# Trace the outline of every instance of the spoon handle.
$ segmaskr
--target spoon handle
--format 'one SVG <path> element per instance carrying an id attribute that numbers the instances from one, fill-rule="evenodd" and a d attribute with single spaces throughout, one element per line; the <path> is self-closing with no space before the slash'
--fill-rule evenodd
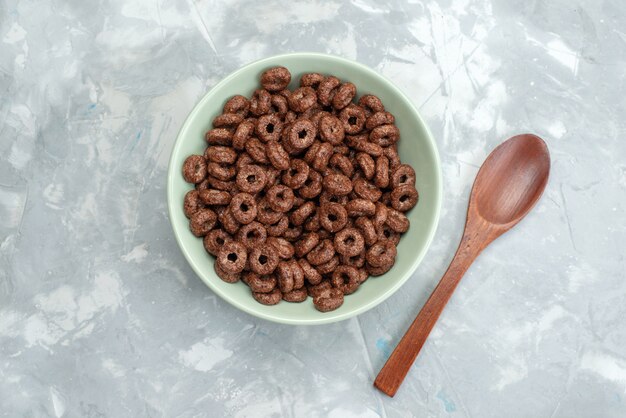
<path id="1" fill-rule="evenodd" d="M 377 388 L 389 396 L 393 397 L 400 386 L 453 292 L 466 271 L 485 245 L 481 245 L 480 234 L 469 233 L 466 231 L 457 251 L 446 272 L 413 322 L 379 373 L 374 383 Z"/>

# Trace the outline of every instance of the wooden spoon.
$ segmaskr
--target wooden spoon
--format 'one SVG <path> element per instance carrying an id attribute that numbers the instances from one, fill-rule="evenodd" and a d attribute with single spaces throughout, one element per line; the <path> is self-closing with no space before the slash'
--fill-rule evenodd
<path id="1" fill-rule="evenodd" d="M 377 376 L 374 385 L 380 390 L 390 396 L 394 396 L 463 275 L 480 252 L 499 236 L 513 227 L 525 216 L 539 199 L 547 183 L 550 169 L 550 156 L 546 145 L 542 139 L 532 134 L 523 134 L 511 138 L 500 145 L 490 154 L 480 169 L 474 183 L 470 197 L 464 233 L 455 255 L 448 269 L 416 318 Z"/>

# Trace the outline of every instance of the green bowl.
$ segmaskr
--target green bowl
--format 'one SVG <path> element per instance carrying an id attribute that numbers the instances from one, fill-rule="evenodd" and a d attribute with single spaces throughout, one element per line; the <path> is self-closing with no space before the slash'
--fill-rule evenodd
<path id="1" fill-rule="evenodd" d="M 194 108 L 181 128 L 173 148 L 170 160 L 167 184 L 168 204 L 171 223 L 179 246 L 191 266 L 204 283 L 222 298 L 234 306 L 254 316 L 281 323 L 302 325 L 330 323 L 346 319 L 367 311 L 385 300 L 410 278 L 423 258 L 432 240 L 439 220 L 442 191 L 440 162 L 435 142 L 426 125 L 409 99 L 389 81 L 368 67 L 339 57 L 316 53 L 295 53 L 266 58 L 247 65 L 228 76 L 209 91 Z M 204 135 L 211 126 L 212 119 L 220 113 L 224 104 L 229 97 L 238 94 L 249 96 L 259 85 L 259 76 L 265 69 L 279 65 L 287 67 L 293 75 L 292 89 L 302 73 L 311 72 L 331 74 L 355 84 L 359 95 L 370 93 L 378 96 L 390 112 L 395 115 L 397 126 L 401 133 L 399 148 L 402 161 L 411 165 L 416 171 L 416 185 L 420 196 L 418 204 L 408 214 L 411 224 L 409 231 L 403 235 L 398 246 L 396 263 L 389 272 L 379 277 L 372 277 L 359 288 L 357 292 L 346 297 L 343 305 L 335 311 L 322 313 L 315 309 L 310 298 L 302 303 L 282 302 L 273 306 L 261 305 L 254 300 L 247 286 L 241 282 L 230 284 L 222 281 L 214 272 L 213 263 L 214 258 L 204 251 L 202 239 L 193 236 L 188 227 L 188 221 L 183 212 L 183 200 L 185 195 L 193 186 L 185 182 L 181 173 L 181 167 L 186 157 L 191 154 L 202 154 L 206 146 Z"/>

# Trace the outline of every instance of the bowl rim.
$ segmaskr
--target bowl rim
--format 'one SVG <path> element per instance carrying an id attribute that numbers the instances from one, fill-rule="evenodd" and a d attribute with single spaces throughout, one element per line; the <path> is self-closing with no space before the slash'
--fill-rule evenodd
<path id="1" fill-rule="evenodd" d="M 170 151 L 167 173 L 167 193 L 168 215 L 172 229 L 174 233 L 178 247 L 195 273 L 212 291 L 229 304 L 253 316 L 277 323 L 292 325 L 316 325 L 332 323 L 352 318 L 373 308 L 383 302 L 404 285 L 417 269 L 431 245 L 439 223 L 441 211 L 443 190 L 441 161 L 436 143 L 429 128 L 416 107 L 405 93 L 387 78 L 373 69 L 356 61 L 330 54 L 315 52 L 296 52 L 275 55 L 252 61 L 245 64 L 225 77 L 208 90 L 188 114 L 178 133 Z M 426 133 L 426 137 L 434 157 L 436 175 L 434 179 L 436 185 L 434 189 L 435 209 L 434 220 L 429 226 L 423 250 L 416 256 L 408 269 L 393 286 L 368 302 L 348 312 L 342 313 L 329 312 L 312 319 L 293 319 L 254 310 L 223 292 L 209 280 L 205 279 L 204 274 L 185 248 L 181 232 L 174 224 L 173 216 L 174 206 L 181 203 L 173 201 L 174 176 L 179 172 L 178 168 L 174 167 L 176 150 L 183 136 L 206 102 L 210 100 L 211 93 L 221 87 L 230 83 L 232 79 L 252 66 L 265 63 L 276 66 L 276 61 L 287 57 L 316 57 L 354 67 L 376 78 L 380 79 L 411 109 Z"/>

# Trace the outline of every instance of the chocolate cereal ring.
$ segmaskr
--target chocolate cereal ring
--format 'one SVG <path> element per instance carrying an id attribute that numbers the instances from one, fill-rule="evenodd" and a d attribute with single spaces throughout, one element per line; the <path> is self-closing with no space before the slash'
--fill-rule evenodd
<path id="1" fill-rule="evenodd" d="M 186 193 L 184 200 L 184 204 L 183 208 L 185 216 L 189 218 L 199 210 L 204 208 L 204 204 L 200 198 L 198 190 L 191 190 Z"/>
<path id="2" fill-rule="evenodd" d="M 384 203 L 380 202 L 376 202 L 375 205 L 375 212 L 373 220 L 372 218 L 373 223 L 375 226 L 379 226 L 384 225 L 387 219 L 388 213 L 388 209 L 389 209 Z"/>
<path id="3" fill-rule="evenodd" d="M 358 254 L 352 256 L 348 256 L 342 255 L 340 259 L 341 264 L 351 266 L 356 268 L 360 268 L 364 266 L 365 262 L 365 253 L 366 255 L 365 249 Z"/>
<path id="4" fill-rule="evenodd" d="M 226 205 L 230 203 L 231 197 L 230 193 L 226 191 L 222 190 L 210 189 L 206 189 L 199 192 L 199 196 L 202 201 L 207 205 Z"/>
<path id="5" fill-rule="evenodd" d="M 312 250 L 318 245 L 320 240 L 318 234 L 314 232 L 309 233 L 304 235 L 296 242 L 294 247 L 296 256 L 300 258 L 304 257 L 307 254 Z"/>
<path id="6" fill-rule="evenodd" d="M 326 169 L 329 161 L 333 153 L 333 147 L 330 143 L 322 142 L 318 147 L 311 165 L 314 169 L 321 172 Z"/>
<path id="7" fill-rule="evenodd" d="M 383 155 L 387 157 L 389 161 L 389 166 L 390 170 L 395 170 L 398 166 L 402 165 L 401 164 L 397 149 L 396 150 L 393 146 L 391 147 L 387 147 L 383 149 Z"/>
<path id="8" fill-rule="evenodd" d="M 294 255 L 295 250 L 293 245 L 289 242 L 283 238 L 279 237 L 270 237 L 266 239 L 266 244 L 274 247 L 276 250 L 280 258 L 284 260 L 290 260 Z"/>
<path id="9" fill-rule="evenodd" d="M 275 113 L 283 117 L 286 115 L 289 110 L 287 98 L 281 95 L 277 94 L 273 94 L 271 97 L 271 109 L 270 107 L 271 112 Z"/>
<path id="10" fill-rule="evenodd" d="M 209 175 L 219 180 L 224 181 L 229 181 L 235 176 L 236 172 L 234 165 L 223 165 L 213 162 L 209 162 L 207 166 L 207 171 Z"/>
<path id="11" fill-rule="evenodd" d="M 206 251 L 210 254 L 216 256 L 221 248 L 228 242 L 232 241 L 232 236 L 222 229 L 213 229 L 205 235 L 203 241 L 203 245 Z"/>
<path id="12" fill-rule="evenodd" d="M 236 178 L 236 186 L 243 192 L 253 194 L 259 192 L 265 187 L 267 179 L 266 172 L 264 169 L 259 166 L 252 164 L 244 166 L 238 171 Z"/>
<path id="13" fill-rule="evenodd" d="M 394 144 L 399 140 L 400 134 L 399 130 L 396 126 L 391 124 L 383 125 L 375 127 L 370 133 L 369 138 L 371 142 L 378 145 L 382 147 L 386 147 L 390 146 Z"/>
<path id="14" fill-rule="evenodd" d="M 349 105 L 356 94 L 356 87 L 353 83 L 347 82 L 337 88 L 335 93 L 332 99 L 332 105 L 335 109 L 340 110 L 344 108 Z"/>
<path id="15" fill-rule="evenodd" d="M 249 224 L 257 217 L 257 208 L 256 201 L 252 195 L 248 193 L 241 192 L 233 196 L 229 205 L 230 211 L 235 219 L 242 224 Z"/>
<path id="16" fill-rule="evenodd" d="M 339 115 L 342 125 L 346 134 L 353 135 L 360 133 L 363 129 L 366 122 L 366 115 L 365 110 L 361 107 L 356 105 L 350 104 L 342 110 Z"/>
<path id="17" fill-rule="evenodd" d="M 311 266 L 305 258 L 301 258 L 297 260 L 297 261 L 303 271 L 304 277 L 309 284 L 313 285 L 318 284 L 322 281 L 322 277 L 320 273 L 316 269 Z"/>
<path id="18" fill-rule="evenodd" d="M 344 228 L 335 235 L 334 242 L 334 249 L 340 254 L 347 257 L 356 256 L 364 250 L 365 246 L 365 242 L 361 233 L 355 228 Z"/>
<path id="19" fill-rule="evenodd" d="M 290 218 L 291 223 L 297 226 L 303 225 L 305 221 L 316 212 L 316 205 L 312 201 L 308 201 L 303 204 L 291 213 Z"/>
<path id="20" fill-rule="evenodd" d="M 379 276 L 385 273 L 391 269 L 393 267 L 394 263 L 393 261 L 390 262 L 377 267 L 373 266 L 370 265 L 366 263 L 366 272 L 370 275 L 375 276 Z"/>
<path id="21" fill-rule="evenodd" d="M 343 304 L 344 298 L 343 292 L 341 290 L 333 288 L 326 293 L 313 299 L 313 302 L 316 309 L 321 312 L 328 312 L 334 310 L 338 308 Z"/>
<path id="22" fill-rule="evenodd" d="M 319 214 L 317 211 L 313 216 L 309 217 L 309 218 L 304 224 L 304 230 L 310 232 L 316 232 L 320 230 L 321 226 L 319 222 Z"/>
<path id="23" fill-rule="evenodd" d="M 277 278 L 273 275 L 265 275 L 261 276 L 256 273 L 252 272 L 245 272 L 242 277 L 242 281 L 244 281 L 250 288 L 252 292 L 259 293 L 269 293 L 273 291 L 276 287 L 277 283 Z"/>
<path id="24" fill-rule="evenodd" d="M 329 202 L 321 205 L 318 211 L 319 213 L 320 225 L 329 232 L 334 233 L 339 231 L 345 227 L 348 217 L 346 210 L 341 204 Z"/>
<path id="25" fill-rule="evenodd" d="M 376 209 L 376 205 L 371 201 L 366 199 L 357 198 L 349 201 L 345 206 L 348 216 L 353 217 L 370 216 L 374 215 Z"/>
<path id="26" fill-rule="evenodd" d="M 354 190 L 357 195 L 362 198 L 375 202 L 381 197 L 382 193 L 378 188 L 369 182 L 364 179 L 360 178 L 355 180 L 354 181 Z"/>
<path id="27" fill-rule="evenodd" d="M 275 141 L 271 141 L 266 144 L 266 148 L 265 152 L 268 159 L 272 166 L 278 170 L 285 170 L 289 168 L 290 163 L 290 159 L 288 154 L 285 150 L 282 145 Z"/>
<path id="28" fill-rule="evenodd" d="M 197 211 L 191 216 L 189 225 L 191 231 L 194 235 L 198 237 L 205 236 L 208 232 L 212 230 L 215 225 L 217 220 L 217 216 L 213 210 L 205 208 Z"/>
<path id="29" fill-rule="evenodd" d="M 244 118 L 241 114 L 233 113 L 225 113 L 218 116 L 213 120 L 212 124 L 214 128 L 230 128 L 234 129 L 242 122 Z"/>
<path id="30" fill-rule="evenodd" d="M 300 79 L 300 86 L 303 87 L 310 87 L 314 89 L 318 89 L 319 85 L 324 78 L 324 76 L 318 73 L 309 73 L 302 75 Z"/>
<path id="31" fill-rule="evenodd" d="M 259 139 L 261 139 L 263 142 L 276 141 L 280 139 L 283 124 L 280 117 L 274 113 L 263 115 L 258 118 L 255 128 L 255 131 Z"/>
<path id="32" fill-rule="evenodd" d="M 248 140 L 254 132 L 255 128 L 255 123 L 248 121 L 244 121 L 238 125 L 235 131 L 232 135 L 231 141 L 233 148 L 240 151 L 244 149 L 246 144 Z"/>
<path id="33" fill-rule="evenodd" d="M 275 305 L 279 303 L 282 299 L 282 295 L 281 291 L 277 288 L 268 293 L 252 292 L 253 298 L 258 302 L 264 305 Z"/>
<path id="34" fill-rule="evenodd" d="M 275 249 L 269 246 L 260 246 L 252 249 L 248 257 L 250 268 L 255 273 L 262 275 L 270 275 L 276 268 L 279 261 L 279 257 Z"/>
<path id="35" fill-rule="evenodd" d="M 270 93 L 266 90 L 262 89 L 257 89 L 250 100 L 250 113 L 256 116 L 260 116 L 268 113 L 271 107 L 271 97 Z"/>
<path id="36" fill-rule="evenodd" d="M 316 270 L 321 274 L 324 275 L 331 274 L 339 265 L 339 258 L 336 254 L 328 262 L 315 266 Z"/>
<path id="37" fill-rule="evenodd" d="M 293 190 L 283 185 L 275 185 L 267 191 L 266 198 L 270 206 L 274 211 L 281 212 L 286 212 L 290 210 L 293 206 L 294 200 Z"/>
<path id="38" fill-rule="evenodd" d="M 360 217 L 355 220 L 355 225 L 361 232 L 367 246 L 370 246 L 377 242 L 378 238 L 378 235 L 374 225 L 370 219 L 366 217 Z"/>
<path id="39" fill-rule="evenodd" d="M 378 237 L 378 241 L 385 241 L 383 240 L 389 241 L 395 245 L 399 243 L 401 235 L 393 230 L 389 225 L 385 224 L 375 226 L 377 233 Z"/>
<path id="40" fill-rule="evenodd" d="M 325 239 L 318 244 L 314 249 L 307 254 L 306 258 L 309 263 L 314 266 L 317 266 L 321 264 L 326 263 L 332 259 L 335 254 L 335 250 L 331 240 Z"/>
<path id="41" fill-rule="evenodd" d="M 339 153 L 334 153 L 331 157 L 329 161 L 329 167 L 339 171 L 343 174 L 348 177 L 352 177 L 354 173 L 354 167 L 352 163 L 348 157 Z"/>
<path id="42" fill-rule="evenodd" d="M 257 220 L 266 225 L 271 225 L 276 223 L 280 221 L 283 216 L 282 212 L 275 211 L 268 202 L 267 197 L 260 199 L 257 205 Z"/>
<path id="43" fill-rule="evenodd" d="M 307 292 L 310 297 L 314 298 L 322 296 L 328 296 L 332 286 L 329 279 L 321 279 L 319 283 L 307 285 Z"/>
<path id="44" fill-rule="evenodd" d="M 318 99 L 319 103 L 325 106 L 330 106 L 332 102 L 335 93 L 335 89 L 342 83 L 337 77 L 332 76 L 328 76 L 321 81 L 317 90 Z"/>
<path id="45" fill-rule="evenodd" d="M 289 220 L 288 216 L 281 213 L 281 216 L 279 220 L 273 224 L 266 226 L 267 231 L 269 236 L 277 237 L 282 237 L 287 230 L 289 226 Z"/>
<path id="46" fill-rule="evenodd" d="M 246 264 L 247 258 L 247 252 L 244 245 L 235 241 L 226 242 L 219 251 L 216 260 L 216 265 L 224 271 L 228 273 L 238 273 L 242 272 Z"/>
<path id="47" fill-rule="evenodd" d="M 246 117 L 248 113 L 250 105 L 249 100 L 245 97 L 241 95 L 235 95 L 229 99 L 226 103 L 223 108 L 223 113 L 235 113 L 241 115 L 242 117 Z"/>
<path id="48" fill-rule="evenodd" d="M 237 237 L 237 241 L 244 245 L 247 249 L 251 249 L 262 245 L 266 242 L 267 238 L 267 230 L 260 222 L 254 221 L 243 225 L 238 231 L 236 237 Z"/>
<path id="49" fill-rule="evenodd" d="M 392 188 L 396 188 L 402 186 L 415 186 L 416 176 L 414 169 L 410 166 L 406 164 L 401 164 L 393 170 L 390 181 Z"/>
<path id="50" fill-rule="evenodd" d="M 237 154 L 231 147 L 219 146 L 212 146 L 207 148 L 204 155 L 207 161 L 222 164 L 233 164 L 237 159 Z"/>
<path id="51" fill-rule="evenodd" d="M 348 177 L 342 174 L 330 174 L 323 178 L 323 189 L 329 192 L 330 194 L 338 196 L 344 196 L 350 193 L 353 187 L 352 183 Z"/>
<path id="52" fill-rule="evenodd" d="M 205 133 L 205 138 L 206 142 L 211 145 L 230 145 L 232 141 L 233 133 L 230 129 L 224 128 L 214 128 Z"/>
<path id="53" fill-rule="evenodd" d="M 401 185 L 401 186 L 394 188 L 391 193 L 391 204 L 393 208 L 399 211 L 404 212 L 408 211 L 416 205 L 418 201 L 419 196 L 417 191 L 414 186 L 408 185 Z"/>
<path id="54" fill-rule="evenodd" d="M 395 124 L 395 117 L 390 113 L 385 111 L 381 111 L 373 114 L 368 117 L 365 123 L 366 129 L 371 130 L 379 126 L 387 124 Z"/>
<path id="55" fill-rule="evenodd" d="M 388 214 L 386 220 L 386 224 L 394 231 L 398 233 L 403 233 L 407 231 L 410 226 L 410 222 L 404 213 L 398 211 L 394 209 L 388 209 Z"/>
<path id="56" fill-rule="evenodd" d="M 207 165 L 204 157 L 200 155 L 192 155 L 187 157 L 183 165 L 183 169 L 182 171 L 185 181 L 196 184 L 202 182 L 205 178 L 207 174 Z"/>
<path id="57" fill-rule="evenodd" d="M 258 138 L 254 137 L 250 137 L 246 142 L 245 149 L 252 159 L 257 162 L 263 164 L 267 164 L 269 161 L 265 152 L 265 146 Z"/>
<path id="58" fill-rule="evenodd" d="M 374 182 L 375 186 L 380 188 L 384 188 L 388 187 L 389 183 L 389 159 L 384 155 L 377 157 L 375 169 Z"/>
<path id="59" fill-rule="evenodd" d="M 302 160 L 297 159 L 293 159 L 290 164 L 290 168 L 283 173 L 282 178 L 282 183 L 291 188 L 295 190 L 303 186 L 308 178 L 309 174 L 309 167 L 307 163 Z"/>
<path id="60" fill-rule="evenodd" d="M 335 116 L 330 114 L 327 114 L 320 117 L 318 124 L 320 137 L 323 141 L 327 142 L 333 145 L 338 145 L 342 143 L 344 139 L 345 135 L 345 131 L 344 124 L 340 119 Z"/>
<path id="61" fill-rule="evenodd" d="M 287 240 L 291 242 L 293 242 L 297 241 L 302 234 L 302 227 L 300 226 L 294 225 L 293 223 L 289 222 L 287 227 L 282 236 Z"/>
<path id="62" fill-rule="evenodd" d="M 370 94 L 368 94 L 360 97 L 357 103 L 368 111 L 372 113 L 381 112 L 385 110 L 384 106 L 381 101 L 378 97 Z"/>
<path id="63" fill-rule="evenodd" d="M 395 245 L 391 241 L 385 240 L 379 240 L 367 250 L 366 255 L 366 260 L 368 264 L 374 267 L 379 267 L 388 264 L 389 262 L 393 263 L 397 254 L 397 250 Z"/>
<path id="64" fill-rule="evenodd" d="M 288 302 L 297 303 L 304 302 L 307 298 L 307 291 L 304 287 L 299 289 L 295 289 L 290 292 L 286 293 L 285 292 L 282 296 L 283 300 L 287 301 Z"/>
<path id="65" fill-rule="evenodd" d="M 269 69 L 263 72 L 260 79 L 262 87 L 267 90 L 273 92 L 281 91 L 287 87 L 291 80 L 291 75 L 288 69 L 282 66 L 278 66 Z"/>
<path id="66" fill-rule="evenodd" d="M 366 179 L 370 180 L 374 177 L 376 169 L 376 164 L 373 158 L 368 154 L 361 152 L 357 153 L 355 157 L 358 164 Z"/>
<path id="67" fill-rule="evenodd" d="M 233 273 L 224 271 L 216 261 L 214 264 L 214 269 L 218 276 L 219 277 L 225 282 L 230 283 L 236 283 L 240 278 L 241 274 L 239 273 Z"/>
<path id="68" fill-rule="evenodd" d="M 298 119 L 290 125 L 288 133 L 287 144 L 296 150 L 303 150 L 310 146 L 314 141 L 317 134 L 317 130 L 314 124 L 309 119 Z"/>
<path id="69" fill-rule="evenodd" d="M 288 99 L 289 108 L 294 111 L 300 113 L 304 112 L 308 109 L 312 107 L 317 101 L 317 95 L 314 89 L 310 87 L 300 87 L 295 90 L 291 94 Z"/>
<path id="70" fill-rule="evenodd" d="M 309 170 L 308 176 L 302 187 L 298 188 L 298 193 L 302 198 L 309 199 L 313 199 L 321 193 L 322 189 L 322 177 L 317 171 L 313 170 Z"/>
<path id="71" fill-rule="evenodd" d="M 294 271 L 290 263 L 286 261 L 280 261 L 277 266 L 276 270 L 276 274 L 278 281 L 278 285 L 282 293 L 286 293 L 291 292 L 294 288 L 295 281 L 294 280 Z"/>
<path id="72" fill-rule="evenodd" d="M 338 289 L 342 291 L 344 295 L 350 294 L 355 292 L 358 288 L 360 284 L 360 276 L 356 268 L 351 266 L 341 265 L 335 269 L 332 275 L 331 283 L 333 287 Z"/>

